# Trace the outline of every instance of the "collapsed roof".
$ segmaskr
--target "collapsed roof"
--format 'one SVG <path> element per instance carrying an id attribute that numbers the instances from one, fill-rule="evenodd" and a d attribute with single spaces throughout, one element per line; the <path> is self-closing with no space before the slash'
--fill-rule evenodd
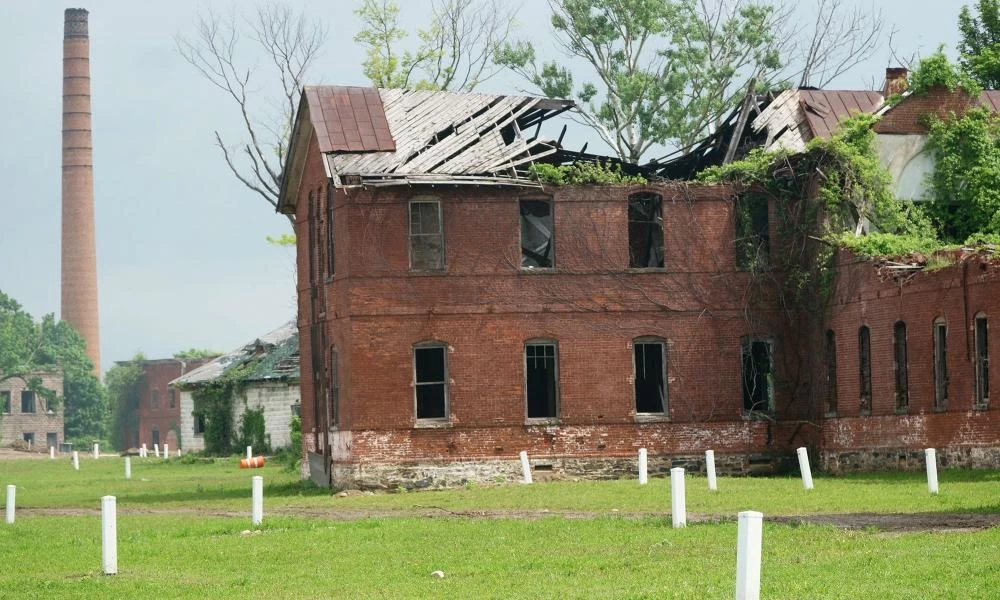
<path id="1" fill-rule="evenodd" d="M 299 378 L 299 343 L 298 328 L 294 319 L 278 328 L 173 380 L 169 384 L 181 389 L 195 388 L 215 381 L 226 375 L 233 375 L 237 368 L 242 368 L 238 378 L 241 383 L 256 382 L 281 381 L 297 382 Z"/>

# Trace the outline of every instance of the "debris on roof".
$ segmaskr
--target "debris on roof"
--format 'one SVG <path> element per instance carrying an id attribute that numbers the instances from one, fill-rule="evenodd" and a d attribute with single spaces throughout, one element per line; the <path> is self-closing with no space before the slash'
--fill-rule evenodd
<path id="1" fill-rule="evenodd" d="M 238 368 L 246 369 L 240 379 L 244 382 L 256 382 L 279 381 L 297 382 L 299 378 L 299 339 L 296 321 L 292 320 L 278 328 L 173 380 L 169 384 L 181 389 L 189 389 L 215 381 Z"/>
<path id="2" fill-rule="evenodd" d="M 765 150 L 786 149 L 793 152 L 804 152 L 806 142 L 816 137 L 829 137 L 841 122 L 858 113 L 870 113 L 876 111 L 885 103 L 881 93 L 873 91 L 845 91 L 810 89 L 786 89 L 752 122 L 752 129 L 758 133 L 766 133 Z"/>

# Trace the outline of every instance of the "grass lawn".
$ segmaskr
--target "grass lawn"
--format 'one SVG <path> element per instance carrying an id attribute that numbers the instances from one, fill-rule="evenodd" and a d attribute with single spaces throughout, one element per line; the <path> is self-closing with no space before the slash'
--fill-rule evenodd
<path id="1" fill-rule="evenodd" d="M 0 462 L 0 486 L 16 483 L 18 508 L 64 508 L 58 515 L 23 510 L 13 525 L 0 524 L 0 597 L 201 598 L 300 597 L 585 598 L 732 598 L 735 584 L 735 522 L 696 523 L 677 531 L 669 525 L 669 479 L 654 479 L 642 488 L 634 481 L 540 483 L 535 485 L 473 486 L 456 490 L 338 497 L 299 482 L 296 474 L 277 464 L 251 471 L 238 469 L 238 458 L 191 464 L 133 459 L 133 481 L 124 481 L 121 458 L 106 457 L 81 460 L 81 471 L 74 471 L 67 460 L 21 460 Z M 828 526 L 764 523 L 762 598 L 1000 598 L 1000 527 L 979 531 L 895 533 L 841 530 Z M 922 472 L 816 477 L 816 490 L 805 492 L 798 478 L 719 478 L 719 493 L 707 492 L 704 477 L 687 478 L 689 512 L 734 517 L 739 510 L 754 509 L 769 515 L 864 512 L 1000 512 L 996 472 L 941 470 L 941 495 L 929 496 Z M 94 513 L 105 493 L 118 496 L 119 576 L 100 575 L 100 517 Z M 412 516 L 428 507 L 462 510 L 552 510 L 553 515 L 538 519 L 497 519 Z M 265 476 L 265 522 L 260 532 L 248 535 L 250 477 L 256 473 Z M 340 509 L 365 516 L 365 510 L 397 516 L 341 521 L 293 514 L 336 515 Z M 658 513 L 654 516 L 625 518 L 623 513 Z M 434 569 L 446 572 L 444 580 L 429 576 Z M 561 511 L 594 515 L 557 515 Z"/>

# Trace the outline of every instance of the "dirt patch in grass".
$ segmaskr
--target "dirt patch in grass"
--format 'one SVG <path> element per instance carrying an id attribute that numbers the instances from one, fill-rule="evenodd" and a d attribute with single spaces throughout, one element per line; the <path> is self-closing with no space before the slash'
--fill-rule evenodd
<path id="1" fill-rule="evenodd" d="M 836 514 L 787 517 L 766 517 L 766 521 L 793 524 L 808 524 L 831 525 L 839 528 L 856 530 L 871 529 L 888 532 L 948 531 L 949 530 L 964 531 L 985 529 L 1000 525 L 1000 514 L 952 513 L 920 513 L 898 514 L 854 513 L 852 514 Z"/>

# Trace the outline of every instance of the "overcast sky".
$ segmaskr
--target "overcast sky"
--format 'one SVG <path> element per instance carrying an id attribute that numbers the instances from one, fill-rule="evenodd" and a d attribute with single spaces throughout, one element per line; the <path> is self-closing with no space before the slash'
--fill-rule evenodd
<path id="1" fill-rule="evenodd" d="M 82 5 L 90 11 L 91 60 L 95 162 L 95 189 L 102 369 L 141 350 L 154 359 L 188 347 L 206 347 L 225 351 L 266 332 L 294 316 L 293 252 L 266 244 L 265 236 L 288 231 L 287 220 L 232 178 L 213 143 L 216 127 L 236 141 L 241 133 L 232 106 L 177 54 L 172 40 L 176 32 L 189 32 L 199 12 L 211 8 L 222 13 L 251 2 L 188 0 L 89 0 Z M 0 104 L 0 209 L 0 288 L 36 316 L 59 312 L 62 37 L 64 3 L 47 0 L 0 0 Z M 954 49 L 960 0 L 891 0 L 875 2 L 898 30 L 893 43 L 899 54 L 931 53 L 941 42 Z M 312 77 L 316 83 L 364 85 L 359 65 L 363 54 L 351 40 L 359 27 L 353 10 L 361 0 L 301 0 L 289 3 L 327 21 L 331 35 Z M 548 27 L 542 0 L 524 1 L 517 36 L 533 40 L 546 57 L 555 53 L 545 42 Z M 891 55 L 883 51 L 835 83 L 835 88 L 856 89 L 881 80 Z M 404 25 L 412 27 L 426 14 L 431 0 L 402 0 Z M 512 77 L 498 77 L 485 88 L 491 91 L 515 91 L 521 84 Z M 591 139 L 584 130 L 566 136 L 573 145 Z M 600 150 L 593 140 L 589 150 Z"/>

